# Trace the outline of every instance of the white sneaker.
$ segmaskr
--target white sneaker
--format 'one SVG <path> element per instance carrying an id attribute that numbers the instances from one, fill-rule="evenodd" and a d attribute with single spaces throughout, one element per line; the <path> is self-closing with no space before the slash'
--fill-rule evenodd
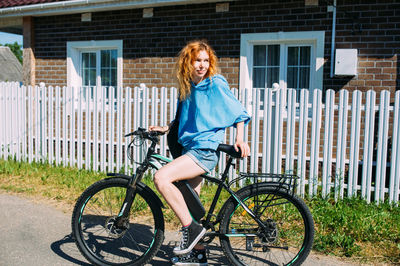
<path id="1" fill-rule="evenodd" d="M 208 266 L 208 264 L 206 254 L 206 250 L 204 249 L 200 250 L 194 249 L 186 255 L 184 256 L 172 257 L 171 261 L 173 265 L 190 266 Z"/>

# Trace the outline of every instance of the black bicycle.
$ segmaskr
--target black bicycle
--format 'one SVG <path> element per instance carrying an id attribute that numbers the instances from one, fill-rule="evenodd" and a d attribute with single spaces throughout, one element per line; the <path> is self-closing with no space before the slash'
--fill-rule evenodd
<path id="1" fill-rule="evenodd" d="M 240 173 L 236 179 L 228 182 L 228 172 L 240 156 L 231 145 L 221 144 L 218 149 L 228 154 L 226 167 L 220 179 L 204 174 L 203 176 L 208 182 L 218 184 L 216 192 L 207 215 L 197 195 L 186 182 L 176 184 L 181 190 L 193 217 L 202 223 L 207 231 L 202 243 L 210 243 L 215 237 L 219 238 L 224 253 L 233 265 L 300 265 L 307 257 L 312 247 L 314 236 L 314 223 L 311 213 L 303 201 L 295 195 L 297 177 L 293 175 L 285 175 Z M 96 182 L 84 191 L 77 201 L 72 216 L 72 232 L 78 248 L 87 260 L 96 265 L 143 265 L 149 262 L 158 251 L 164 239 L 164 228 L 163 203 L 152 189 L 141 182 L 149 169 L 158 169 L 172 160 L 156 153 L 156 146 L 162 133 L 139 129 L 125 136 L 135 136 L 130 145 L 149 145 L 143 160 L 132 176 L 120 174 L 107 174 L 111 177 Z M 223 189 L 231 195 L 215 216 L 214 213 L 217 202 Z M 236 191 L 230 189 L 241 180 L 248 185 Z"/>

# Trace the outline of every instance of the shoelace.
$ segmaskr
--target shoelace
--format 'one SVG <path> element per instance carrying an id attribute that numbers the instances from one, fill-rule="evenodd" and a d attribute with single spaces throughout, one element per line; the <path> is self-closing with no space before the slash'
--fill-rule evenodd
<path id="1" fill-rule="evenodd" d="M 189 236 L 189 232 L 187 228 L 183 228 L 179 231 L 182 232 L 182 239 L 180 244 L 180 248 L 183 249 L 185 249 L 188 241 Z"/>

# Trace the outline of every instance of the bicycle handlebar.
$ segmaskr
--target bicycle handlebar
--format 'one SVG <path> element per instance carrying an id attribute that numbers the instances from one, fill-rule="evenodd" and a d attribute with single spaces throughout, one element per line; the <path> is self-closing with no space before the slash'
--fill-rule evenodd
<path id="1" fill-rule="evenodd" d="M 165 134 L 165 132 L 153 131 L 148 131 L 144 128 L 139 127 L 138 129 L 133 132 L 126 134 L 125 137 L 133 136 L 131 135 L 137 136 L 142 139 L 146 139 L 152 141 L 154 146 L 159 140 L 160 139 L 158 137 Z M 241 155 L 241 151 L 236 151 L 233 145 L 221 144 L 219 144 L 217 151 L 221 151 L 226 153 L 234 158 L 242 158 Z M 133 140 L 128 147 L 129 150 L 129 146 L 133 143 Z"/>
<path id="2" fill-rule="evenodd" d="M 139 127 L 138 129 L 133 132 L 127 134 L 123 137 L 128 137 L 134 135 L 134 136 L 138 136 L 145 139 L 153 140 L 154 138 L 165 134 L 164 132 L 154 131 L 147 131 L 146 129 Z"/>

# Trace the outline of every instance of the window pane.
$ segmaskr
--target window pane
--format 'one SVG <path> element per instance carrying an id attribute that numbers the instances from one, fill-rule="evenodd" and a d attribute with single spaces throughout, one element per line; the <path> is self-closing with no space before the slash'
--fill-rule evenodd
<path id="1" fill-rule="evenodd" d="M 264 88 L 265 86 L 265 68 L 255 68 L 253 72 L 253 88 Z"/>
<path id="2" fill-rule="evenodd" d="M 279 66 L 280 60 L 280 46 L 278 45 L 268 45 L 268 61 L 267 65 L 270 66 Z"/>
<path id="3" fill-rule="evenodd" d="M 310 70 L 310 68 L 308 67 L 300 67 L 299 70 L 299 87 L 300 89 L 305 88 L 309 88 Z"/>
<path id="4" fill-rule="evenodd" d="M 254 56 L 253 54 L 254 62 L 254 66 L 265 66 L 266 64 L 266 46 L 264 45 L 255 45 L 254 48 Z"/>
<path id="5" fill-rule="evenodd" d="M 90 74 L 89 72 L 90 78 L 90 83 L 86 84 L 92 86 L 96 86 L 96 69 L 90 69 Z"/>
<path id="6" fill-rule="evenodd" d="M 287 76 L 287 84 L 288 89 L 293 88 L 297 88 L 297 68 L 292 67 L 288 67 Z"/>
<path id="7" fill-rule="evenodd" d="M 110 70 L 108 69 L 102 69 L 101 72 L 102 82 L 102 86 L 111 86 L 110 74 Z"/>
<path id="8" fill-rule="evenodd" d="M 96 67 L 96 55 L 94 53 L 90 53 L 90 67 Z"/>
<path id="9" fill-rule="evenodd" d="M 307 66 L 311 65 L 310 64 L 310 47 L 308 46 L 303 46 L 305 47 L 301 47 L 301 48 L 300 65 Z"/>
<path id="10" fill-rule="evenodd" d="M 89 84 L 89 71 L 90 70 L 86 69 L 82 71 L 82 82 L 83 84 L 81 85 L 85 86 L 88 86 Z"/>
<path id="11" fill-rule="evenodd" d="M 82 69 L 87 69 L 89 62 L 89 54 L 85 53 L 86 54 L 82 54 Z"/>
<path id="12" fill-rule="evenodd" d="M 110 60 L 112 61 L 110 63 L 111 67 L 112 67 L 116 69 L 117 67 L 117 58 L 118 58 L 117 54 L 117 50 L 111 50 Z"/>
<path id="13" fill-rule="evenodd" d="M 298 51 L 298 47 L 289 47 L 288 50 L 288 65 L 291 66 L 298 65 L 298 57 L 299 59 Z"/>
<path id="14" fill-rule="evenodd" d="M 117 70 L 116 68 L 114 69 L 115 68 L 111 69 L 111 84 L 116 84 L 114 85 L 109 85 L 112 86 L 116 86 L 117 82 Z"/>
<path id="15" fill-rule="evenodd" d="M 82 85 L 85 86 L 95 86 L 96 84 L 96 54 L 94 53 L 82 53 Z"/>
<path id="16" fill-rule="evenodd" d="M 104 66 L 108 66 L 109 64 L 109 55 L 108 51 L 101 51 L 101 67 L 103 68 Z"/>
<path id="17" fill-rule="evenodd" d="M 279 67 L 272 67 L 267 69 L 267 88 L 272 88 L 273 83 L 279 83 Z"/>

